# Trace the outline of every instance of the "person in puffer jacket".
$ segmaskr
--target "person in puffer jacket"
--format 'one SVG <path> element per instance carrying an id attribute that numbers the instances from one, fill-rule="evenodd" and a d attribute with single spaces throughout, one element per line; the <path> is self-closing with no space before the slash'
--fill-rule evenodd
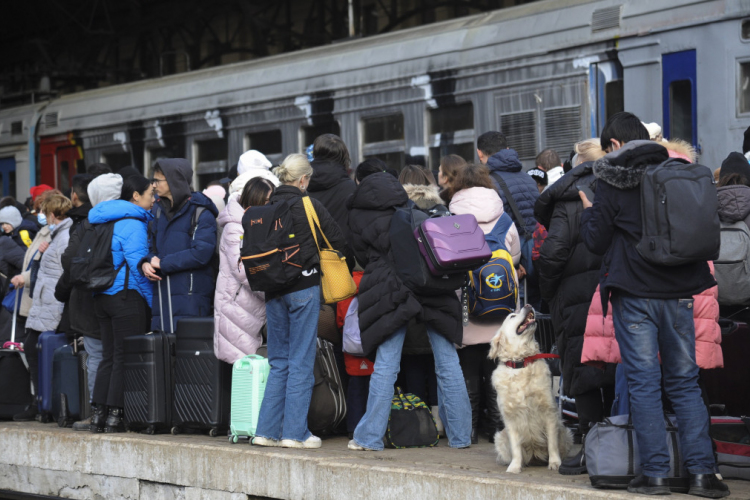
<path id="1" fill-rule="evenodd" d="M 217 280 L 214 307 L 215 330 L 214 337 L 214 351 L 217 358 L 231 364 L 244 356 L 255 353 L 262 342 L 260 331 L 266 319 L 266 309 L 264 293 L 254 291 L 250 288 L 244 268 L 240 263 L 240 252 L 244 233 L 242 219 L 246 209 L 252 206 L 265 205 L 274 191 L 274 185 L 268 180 L 261 178 L 254 178 L 248 182 L 241 193 L 230 195 L 226 209 L 219 214 L 217 222 L 223 229 L 220 244 L 220 268 Z"/>
<path id="2" fill-rule="evenodd" d="M 139 270 L 139 263 L 149 253 L 147 224 L 154 218 L 150 212 L 154 199 L 152 182 L 141 176 L 132 176 L 123 181 L 121 199 L 102 202 L 91 209 L 88 218 L 92 225 L 114 223 L 111 247 L 113 264 L 117 274 L 112 287 L 94 296 L 94 307 L 100 327 L 102 348 L 102 359 L 99 365 L 92 400 L 91 432 L 124 432 L 123 414 L 124 400 L 124 341 L 126 337 L 142 334 L 148 331 L 148 310 L 151 305 L 153 288 L 150 282 Z"/>
<path id="3" fill-rule="evenodd" d="M 35 348 L 40 334 L 49 331 L 56 331 L 61 320 L 64 304 L 56 300 L 54 293 L 55 287 L 63 271 L 61 261 L 62 255 L 68 244 L 69 238 L 69 231 L 72 221 L 66 214 L 72 207 L 70 200 L 61 194 L 55 194 L 46 199 L 44 206 L 45 216 L 50 228 L 51 240 L 49 244 L 41 243 L 38 249 L 42 255 L 33 294 L 33 300 L 26 324 L 26 337 L 24 341 L 26 357 L 29 364 L 29 370 L 34 388 L 38 391 L 38 354 Z M 37 413 L 37 405 L 31 405 L 27 410 L 14 416 L 14 421 L 24 421 L 33 420 Z"/>
<path id="4" fill-rule="evenodd" d="M 152 210 L 154 219 L 150 226 L 150 252 L 141 264 L 144 275 L 154 282 L 155 287 L 160 287 L 163 304 L 152 307 L 152 329 L 164 330 L 168 333 L 174 332 L 178 320 L 183 317 L 203 317 L 211 315 L 215 285 L 214 272 L 210 265 L 217 242 L 216 218 L 219 214 L 212 201 L 201 193 L 191 191 L 193 172 L 186 159 L 175 158 L 157 160 L 154 171 L 154 189 L 157 199 Z M 169 319 L 161 316 L 170 314 L 168 293 L 171 293 L 171 325 Z M 154 293 L 158 296 L 158 288 Z"/>

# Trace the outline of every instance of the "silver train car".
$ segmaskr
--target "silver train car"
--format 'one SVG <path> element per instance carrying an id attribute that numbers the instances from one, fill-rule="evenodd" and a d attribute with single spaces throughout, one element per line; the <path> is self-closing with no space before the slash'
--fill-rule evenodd
<path id="1" fill-rule="evenodd" d="M 148 175 L 155 160 L 165 157 L 185 157 L 193 163 L 196 190 L 223 175 L 245 149 L 259 149 L 277 164 L 289 153 L 302 151 L 322 132 L 338 133 L 349 146 L 353 163 L 375 156 L 398 168 L 407 163 L 424 163 L 436 169 L 441 156 L 454 153 L 475 162 L 475 139 L 486 130 L 502 130 L 528 168 L 540 150 L 552 147 L 565 158 L 576 141 L 598 135 L 608 116 L 623 109 L 636 113 L 643 121 L 661 123 L 665 137 L 686 139 L 698 149 L 703 163 L 715 169 L 729 152 L 740 149 L 743 131 L 750 125 L 750 0 L 546 0 L 538 2 L 392 33 L 225 66 L 73 94 L 39 104 L 0 110 L 0 176 L 3 195 L 15 194 L 24 199 L 30 187 L 40 182 L 66 190 L 72 175 L 101 160 L 116 169 L 131 164 Z"/>

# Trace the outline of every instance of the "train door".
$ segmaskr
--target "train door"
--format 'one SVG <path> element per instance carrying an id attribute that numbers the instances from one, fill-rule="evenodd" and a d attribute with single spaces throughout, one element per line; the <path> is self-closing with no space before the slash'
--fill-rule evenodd
<path id="1" fill-rule="evenodd" d="M 8 196 L 16 196 L 16 164 L 14 156 L 7 158 L 0 158 L 0 191 L 3 197 Z"/>
<path id="2" fill-rule="evenodd" d="M 73 138 L 72 133 L 65 136 L 58 136 L 40 139 L 40 157 L 41 173 L 40 178 L 37 182 L 51 186 L 64 192 L 70 188 L 70 183 L 73 176 L 80 171 L 85 173 L 85 168 L 82 151 Z"/>
<path id="3" fill-rule="evenodd" d="M 696 71 L 696 49 L 662 55 L 663 129 L 665 138 L 672 139 L 683 139 L 698 148 L 697 131 L 697 104 Z"/>
<path id="4" fill-rule="evenodd" d="M 75 146 L 59 147 L 56 152 L 57 162 L 57 183 L 56 187 L 63 192 L 67 192 L 70 189 L 72 177 L 77 173 L 78 160 L 80 159 L 79 148 Z"/>
<path id="5" fill-rule="evenodd" d="M 598 137 L 608 118 L 614 114 L 624 110 L 624 99 L 623 68 L 618 60 L 591 63 L 589 67 L 589 91 L 590 117 L 591 137 Z"/>

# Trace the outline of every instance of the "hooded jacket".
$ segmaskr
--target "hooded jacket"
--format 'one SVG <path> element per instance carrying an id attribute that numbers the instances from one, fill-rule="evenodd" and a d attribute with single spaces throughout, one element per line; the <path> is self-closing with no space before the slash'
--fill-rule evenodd
<path id="1" fill-rule="evenodd" d="M 22 271 L 22 267 L 25 253 L 25 245 L 22 247 L 15 242 L 11 236 L 7 235 L 0 235 L 0 273 L 4 274 L 9 281 L 13 277 Z"/>
<path id="2" fill-rule="evenodd" d="M 505 212 L 510 215 L 517 227 L 519 234 L 523 234 L 523 229 L 520 225 L 507 200 L 504 192 L 500 187 L 493 175 L 498 175 L 505 181 L 512 196 L 525 223 L 525 229 L 530 238 L 536 228 L 536 221 L 534 217 L 534 205 L 539 195 L 538 188 L 535 181 L 528 175 L 522 171 L 522 165 L 516 151 L 512 149 L 504 149 L 489 157 L 487 163 L 493 181 L 503 202 Z"/>
<path id="3" fill-rule="evenodd" d="M 91 181 L 87 188 L 87 192 L 91 205 L 95 206 L 103 201 L 120 199 L 123 183 L 123 179 L 119 174 L 107 173 L 98 176 Z"/>
<path id="4" fill-rule="evenodd" d="M 717 188 L 718 201 L 719 205 L 718 213 L 721 222 L 731 224 L 739 221 L 743 221 L 750 226 L 750 187 L 743 185 L 729 185 Z"/>
<path id="5" fill-rule="evenodd" d="M 696 262 L 678 266 L 659 266 L 647 263 L 635 249 L 642 235 L 640 183 L 646 168 L 651 165 L 660 164 L 668 158 L 667 150 L 657 143 L 650 141 L 631 141 L 618 150 L 608 154 L 594 163 L 593 172 L 597 179 L 597 193 L 592 207 L 583 211 L 580 224 L 581 237 L 587 248 L 594 254 L 604 256 L 599 280 L 602 291 L 602 306 L 605 311 L 611 289 L 617 289 L 637 297 L 664 299 L 686 298 L 695 295 L 716 284 L 705 262 Z"/>
<path id="6" fill-rule="evenodd" d="M 256 168 L 252 168 L 241 174 L 230 184 L 229 194 L 238 193 L 240 196 L 244 188 L 247 183 L 254 178 L 260 177 L 269 181 L 276 187 L 280 186 L 280 183 L 277 177 L 270 171 L 266 169 Z"/>
<path id="7" fill-rule="evenodd" d="M 214 336 L 214 352 L 217 358 L 228 363 L 233 363 L 245 355 L 254 354 L 263 341 L 260 331 L 266 319 L 264 292 L 255 292 L 251 290 L 244 269 L 240 263 L 241 239 L 244 233 L 242 222 L 244 211 L 238 200 L 239 195 L 231 195 L 225 210 L 220 213 L 217 221 L 219 226 L 223 228 L 220 244 L 220 267 L 216 285 L 214 304 L 215 331 Z"/>
<path id="8" fill-rule="evenodd" d="M 444 207 L 442 198 L 440 196 L 439 188 L 434 185 L 424 185 L 404 184 L 403 187 L 406 192 L 409 199 L 414 202 L 414 203 L 418 209 L 427 212 L 438 206 Z"/>
<path id="9" fill-rule="evenodd" d="M 346 241 L 350 243 L 350 237 L 348 225 L 348 216 L 347 201 L 357 186 L 347 173 L 343 165 L 327 161 L 314 160 L 310 163 L 314 171 L 307 189 L 310 197 L 320 201 L 340 227 Z"/>
<path id="10" fill-rule="evenodd" d="M 152 210 L 154 217 L 149 229 L 150 252 L 142 261 L 139 270 L 143 262 L 157 256 L 160 260 L 162 280 L 154 283 L 153 287 L 160 287 L 164 304 L 155 299 L 152 309 L 152 328 L 160 330 L 162 307 L 165 315 L 169 315 L 169 305 L 167 301 L 168 277 L 171 302 L 173 325 L 171 331 L 167 320 L 164 328 L 169 332 L 174 331 L 174 326 L 180 317 L 207 316 L 211 315 L 215 283 L 214 274 L 210 264 L 217 243 L 216 234 L 216 219 L 218 212 L 212 201 L 201 193 L 191 191 L 192 171 L 186 159 L 164 159 L 157 163 L 167 179 L 174 203 L 165 198 L 158 199 Z M 194 214 L 199 207 L 203 207 L 203 211 L 193 225 Z M 158 296 L 156 288 L 153 293 Z"/>
<path id="11" fill-rule="evenodd" d="M 127 289 L 136 291 L 145 299 L 147 304 L 151 307 L 153 290 L 153 285 L 142 273 L 139 264 L 149 251 L 148 240 L 148 224 L 153 218 L 152 214 L 134 203 L 123 200 L 113 200 L 100 203 L 90 211 L 88 219 L 91 224 L 101 224 L 115 221 L 111 247 L 114 267 L 119 270 L 111 287 L 101 293 L 108 295 L 114 295 L 125 289 L 125 280 L 127 275 Z"/>
<path id="12" fill-rule="evenodd" d="M 606 371 L 586 366 L 580 362 L 587 317 L 592 298 L 598 283 L 602 260 L 601 256 L 593 254 L 583 243 L 580 232 L 580 220 L 583 208 L 578 192 L 578 186 L 586 186 L 595 192 L 597 182 L 592 170 L 594 162 L 587 162 L 577 166 L 541 194 L 535 206 L 535 217 L 548 231 L 536 264 L 542 296 L 549 305 L 562 364 L 562 373 L 565 381 L 564 388 L 567 396 L 575 396 L 595 389 L 614 384 L 614 367 L 610 366 Z"/>
<path id="13" fill-rule="evenodd" d="M 68 244 L 69 238 L 69 229 L 72 224 L 72 219 L 66 218 L 60 222 L 51 234 L 51 241 L 47 250 L 43 253 L 33 295 L 33 303 L 28 316 L 26 327 L 41 332 L 56 330 L 61 320 L 64 304 L 55 299 L 54 293 L 56 285 L 63 271 L 61 261 L 62 255 Z"/>
<path id="14" fill-rule="evenodd" d="M 40 261 L 43 254 L 37 251 L 42 242 L 51 242 L 51 234 L 48 226 L 45 225 L 39 229 L 31 245 L 26 251 L 24 257 L 20 275 L 24 278 L 25 285 L 22 290 L 22 295 L 19 307 L 19 316 L 28 317 L 33 301 L 31 294 L 31 272 L 30 267 L 32 259 L 37 262 Z"/>
<path id="15" fill-rule="evenodd" d="M 396 178 L 387 173 L 376 173 L 368 176 L 358 185 L 348 204 L 351 242 L 357 260 L 365 269 L 358 294 L 359 306 L 358 312 L 363 350 L 366 355 L 374 352 L 378 345 L 414 318 L 425 323 L 453 343 L 460 344 L 462 340 L 460 305 L 454 293 L 428 297 L 417 296 L 405 286 L 394 270 L 389 255 L 391 247 L 389 229 L 392 216 L 396 208 L 406 206 L 408 199 L 407 194 Z"/>

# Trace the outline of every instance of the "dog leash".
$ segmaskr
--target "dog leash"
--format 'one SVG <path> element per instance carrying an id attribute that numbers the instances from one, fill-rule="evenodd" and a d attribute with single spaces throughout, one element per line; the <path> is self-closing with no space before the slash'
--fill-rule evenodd
<path id="1" fill-rule="evenodd" d="M 525 358 L 521 361 L 514 361 L 510 360 L 505 362 L 505 366 L 515 369 L 523 368 L 527 366 L 533 362 L 542 359 L 558 359 L 561 357 L 557 354 L 540 354 L 542 353 Z"/>

